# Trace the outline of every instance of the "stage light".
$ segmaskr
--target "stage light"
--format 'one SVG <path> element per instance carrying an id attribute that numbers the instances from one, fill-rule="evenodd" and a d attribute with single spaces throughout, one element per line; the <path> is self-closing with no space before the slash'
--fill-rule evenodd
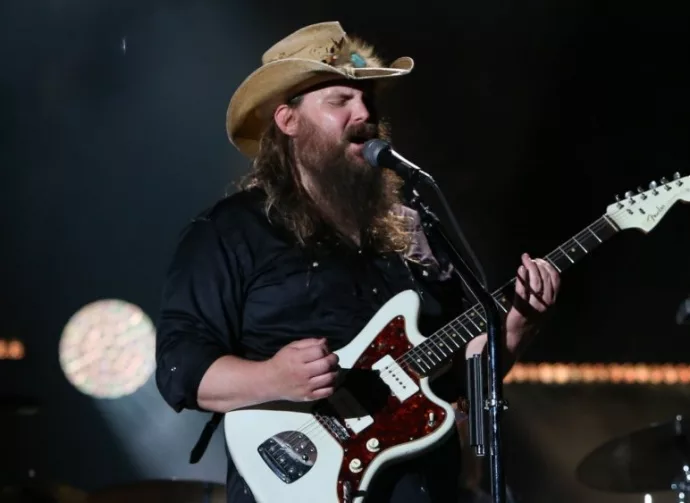
<path id="1" fill-rule="evenodd" d="M 565 384 L 575 383 L 590 384 L 606 383 L 621 384 L 662 384 L 669 385 L 690 383 L 690 365 L 678 364 L 624 364 L 616 363 L 576 364 L 550 363 L 543 362 L 539 363 L 519 363 L 514 366 L 504 380 L 505 383 L 520 383 Z"/>
<path id="2" fill-rule="evenodd" d="M 152 322 L 139 307 L 124 301 L 115 299 L 98 300 L 85 306 L 72 316 L 64 328 L 59 345 L 59 358 L 61 367 L 67 378 L 76 388 L 85 394 L 99 398 L 117 398 L 131 394 L 144 385 L 154 371 L 155 365 L 155 330 Z"/>
<path id="3" fill-rule="evenodd" d="M 8 358 L 14 360 L 20 360 L 24 358 L 25 352 L 24 344 L 20 341 L 15 339 L 16 340 L 10 340 L 7 346 L 7 350 Z"/>
<path id="4" fill-rule="evenodd" d="M 25 348 L 23 342 L 19 340 L 15 339 L 0 339 L 0 360 L 22 360 L 25 356 Z"/>

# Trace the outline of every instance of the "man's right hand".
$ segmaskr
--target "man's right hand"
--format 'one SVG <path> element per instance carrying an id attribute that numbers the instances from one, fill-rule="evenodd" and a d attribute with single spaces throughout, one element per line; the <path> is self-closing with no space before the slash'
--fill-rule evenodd
<path id="1" fill-rule="evenodd" d="M 275 393 L 281 399 L 293 401 L 309 401 L 321 399 L 328 397 L 334 393 L 334 387 L 338 374 L 338 356 L 330 352 L 325 339 L 315 339 L 311 338 L 293 342 L 285 346 L 268 361 Z"/>

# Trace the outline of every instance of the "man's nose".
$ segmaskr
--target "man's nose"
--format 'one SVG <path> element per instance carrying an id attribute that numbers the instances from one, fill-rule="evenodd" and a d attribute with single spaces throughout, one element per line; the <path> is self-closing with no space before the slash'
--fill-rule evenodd
<path id="1" fill-rule="evenodd" d="M 361 100 L 357 100 L 357 102 L 353 104 L 354 107 L 352 115 L 352 123 L 364 123 L 369 120 L 371 115 L 369 110 L 365 103 Z"/>

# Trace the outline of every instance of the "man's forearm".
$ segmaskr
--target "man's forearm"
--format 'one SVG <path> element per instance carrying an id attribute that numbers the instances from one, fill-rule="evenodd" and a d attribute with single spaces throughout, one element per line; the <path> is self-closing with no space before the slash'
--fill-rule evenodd
<path id="1" fill-rule="evenodd" d="M 502 373 L 503 376 L 507 375 L 521 355 L 531 342 L 536 335 L 538 331 L 537 329 L 532 329 L 521 334 L 506 334 L 505 342 L 500 344 L 501 353 Z M 466 350 L 466 359 L 475 354 L 485 353 L 488 349 L 488 337 L 485 332 L 468 343 Z"/>
<path id="2" fill-rule="evenodd" d="M 239 408 L 279 399 L 271 393 L 274 388 L 271 382 L 271 375 L 267 362 L 256 362 L 229 355 L 219 358 L 211 365 L 204 375 L 199 386 L 197 400 L 200 407 L 206 410 L 224 413 Z"/>

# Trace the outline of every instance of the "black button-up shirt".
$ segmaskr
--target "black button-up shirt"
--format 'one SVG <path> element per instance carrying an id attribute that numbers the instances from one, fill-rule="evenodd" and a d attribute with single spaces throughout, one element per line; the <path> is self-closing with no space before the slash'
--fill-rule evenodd
<path id="1" fill-rule="evenodd" d="M 342 348 L 355 337 L 387 300 L 403 290 L 414 289 L 421 297 L 419 325 L 421 333 L 428 335 L 460 313 L 463 306 L 463 292 L 457 280 L 444 272 L 444 264 L 432 256 L 420 228 L 411 261 L 397 254 L 377 254 L 326 238 L 308 249 L 299 246 L 279 224 L 265 215 L 261 190 L 243 191 L 224 199 L 191 222 L 183 233 L 168 273 L 157 331 L 157 385 L 164 399 L 175 410 L 198 409 L 197 392 L 202 377 L 211 364 L 222 355 L 232 354 L 251 360 L 267 360 L 287 343 L 306 337 L 326 337 L 332 350 Z M 450 501 L 448 491 L 454 492 L 460 472 L 457 437 L 452 437 L 444 448 L 418 459 L 398 465 L 378 477 L 379 495 L 369 501 L 384 502 Z M 228 501 L 253 502 L 229 461 Z M 442 377 L 434 382 L 435 393 L 449 401 L 454 399 L 458 384 Z"/>

